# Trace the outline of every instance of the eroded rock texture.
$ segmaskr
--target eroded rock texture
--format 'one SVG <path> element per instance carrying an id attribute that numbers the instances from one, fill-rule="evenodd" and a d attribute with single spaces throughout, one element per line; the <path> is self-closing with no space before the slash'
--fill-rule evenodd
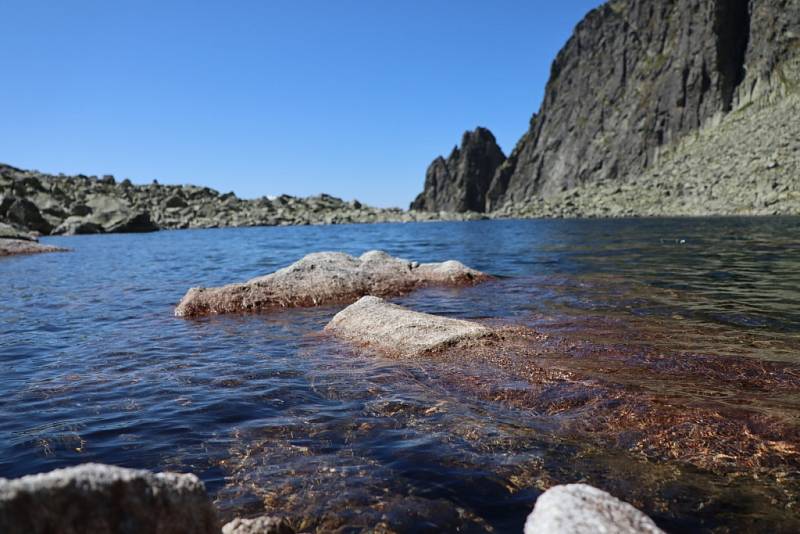
<path id="1" fill-rule="evenodd" d="M 214 314 L 258 311 L 284 307 L 306 307 L 335 303 L 352 302 L 365 295 L 398 295 L 426 285 L 470 285 L 488 279 L 488 275 L 467 267 L 456 261 L 423 264 L 393 257 L 381 251 L 371 251 L 355 257 L 339 252 L 323 252 L 310 254 L 291 265 L 268 275 L 256 278 L 241 284 L 233 284 L 217 288 L 191 288 L 176 307 L 175 315 L 188 317 Z"/>
<path id="2" fill-rule="evenodd" d="M 0 532 L 7 534 L 44 534 L 48 533 L 79 534 L 89 532 L 97 534 L 147 532 L 162 534 L 194 533 L 198 534 L 219 532 L 216 513 L 202 483 L 195 475 L 171 473 L 153 474 L 147 471 L 128 469 L 99 464 L 85 464 L 80 466 L 12 480 L 0 479 Z"/>
<path id="3" fill-rule="evenodd" d="M 493 134 L 486 128 L 479 127 L 472 131 L 464 132 L 460 148 L 456 146 L 446 160 L 440 156 L 433 161 L 427 170 L 424 190 L 411 204 L 410 209 L 420 211 L 483 212 L 485 208 L 485 197 L 496 170 L 506 159 Z"/>

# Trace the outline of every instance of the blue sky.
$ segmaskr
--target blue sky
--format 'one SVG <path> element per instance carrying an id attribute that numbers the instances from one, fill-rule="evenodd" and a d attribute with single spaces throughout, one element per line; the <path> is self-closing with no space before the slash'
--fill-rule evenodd
<path id="1" fill-rule="evenodd" d="M 248 198 L 284 193 L 303 196 L 324 192 L 381 206 L 406 206 L 422 188 L 425 168 L 437 154 L 447 154 L 465 130 L 480 125 L 490 128 L 507 154 L 527 127 L 530 115 L 538 109 L 552 60 L 582 16 L 601 2 L 594 0 L 533 1 L 353 0 L 234 0 L 115 1 L 101 0 L 3 0 L 0 4 L 0 66 L 4 75 L 0 88 L 0 162 L 55 173 L 110 174 L 142 183 L 157 179 L 162 183 L 196 183 Z"/>

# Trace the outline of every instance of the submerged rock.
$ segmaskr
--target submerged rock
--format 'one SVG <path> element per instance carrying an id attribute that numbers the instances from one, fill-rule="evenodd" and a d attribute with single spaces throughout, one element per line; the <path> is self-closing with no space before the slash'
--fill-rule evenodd
<path id="1" fill-rule="evenodd" d="M 193 474 L 162 473 L 154 474 L 144 470 L 135 470 L 99 464 L 86 464 L 76 467 L 62 469 L 12 480 L 0 479 L 0 532 L 7 534 L 29 534 L 58 532 L 64 534 L 91 532 L 96 533 L 127 533 L 140 532 L 167 533 L 208 533 L 219 532 L 216 513 L 201 481 Z"/>
<path id="2" fill-rule="evenodd" d="M 226 313 L 250 312 L 283 307 L 307 307 L 334 303 L 351 302 L 365 295 L 391 296 L 401 294 L 426 285 L 469 285 L 489 279 L 487 274 L 467 267 L 456 261 L 421 264 L 393 257 L 382 251 L 371 251 L 355 257 L 339 252 L 322 252 L 310 254 L 291 265 L 266 276 L 255 278 L 245 283 L 233 284 L 215 288 L 191 288 L 176 307 L 175 315 L 187 317 Z"/>
<path id="3" fill-rule="evenodd" d="M 800 386 L 796 365 L 730 357 L 706 358 L 692 365 L 682 354 L 650 356 L 641 361 L 628 357 L 619 357 L 615 351 L 583 354 L 581 347 L 558 336 L 550 336 L 524 326 L 492 326 L 412 311 L 374 297 L 366 297 L 337 314 L 324 329 L 343 341 L 367 352 L 389 357 L 425 359 L 447 369 L 436 378 L 444 385 L 486 401 L 503 403 L 538 414 L 557 415 L 558 433 L 599 445 L 623 449 L 656 461 L 678 461 L 703 469 L 717 469 L 732 472 L 763 472 L 770 469 L 796 470 L 800 463 L 797 437 L 800 433 L 798 425 L 754 411 L 732 410 L 723 403 L 677 404 L 674 398 L 662 394 L 666 385 L 679 380 L 711 390 L 729 388 L 733 380 L 738 387 L 796 392 Z M 631 387 L 631 377 L 638 377 L 647 387 Z M 740 381 L 746 376 L 746 386 Z"/>
<path id="4" fill-rule="evenodd" d="M 528 516 L 524 529 L 524 534 L 583 534 L 606 533 L 629 534 L 664 534 L 651 519 L 631 505 L 618 499 L 606 492 L 585 484 L 567 484 L 553 487 L 539 497 L 532 513 Z"/>
<path id="5" fill-rule="evenodd" d="M 412 311 L 374 296 L 366 296 L 339 312 L 328 324 L 324 330 L 346 341 L 381 351 L 399 355 L 413 355 L 448 347 L 460 342 L 486 337 L 492 333 L 491 329 L 470 321 L 448 318 Z"/>

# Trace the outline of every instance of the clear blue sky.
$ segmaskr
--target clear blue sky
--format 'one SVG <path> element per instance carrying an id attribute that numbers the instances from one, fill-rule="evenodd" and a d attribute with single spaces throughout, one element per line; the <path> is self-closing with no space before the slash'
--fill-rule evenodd
<path id="1" fill-rule="evenodd" d="M 466 130 L 481 125 L 492 129 L 506 153 L 512 149 L 539 104 L 553 58 L 582 16 L 600 0 L 533 1 L 529 0 L 317 0 L 173 0 L 1 0 L 0 65 L 3 74 L 0 86 L 0 162 L 55 173 L 111 174 L 137 182 L 194 183 L 234 192 L 245 198 L 284 193 L 303 196 L 323 192 L 376 205 L 405 207 L 422 188 L 425 169 L 434 156 L 448 152 Z"/>

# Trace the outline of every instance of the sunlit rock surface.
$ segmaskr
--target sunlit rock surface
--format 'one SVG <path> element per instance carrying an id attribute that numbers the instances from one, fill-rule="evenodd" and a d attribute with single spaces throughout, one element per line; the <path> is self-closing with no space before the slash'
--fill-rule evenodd
<path id="1" fill-rule="evenodd" d="M 629 504 L 618 499 L 606 492 L 585 484 L 556 485 L 538 498 L 533 511 L 528 517 L 524 529 L 524 534 L 588 534 L 605 533 L 628 534 L 664 534 L 651 519 Z"/>
<path id="2" fill-rule="evenodd" d="M 339 312 L 324 329 L 345 340 L 385 352 L 407 355 L 413 355 L 453 345 L 457 343 L 491 335 L 490 329 L 473 322 L 436 316 L 417 312 L 389 303 L 378 297 L 366 296 Z"/>
<path id="3" fill-rule="evenodd" d="M 313 306 L 336 303 L 349 303 L 365 295 L 391 296 L 401 294 L 426 285 L 470 285 L 490 278 L 485 273 L 469 268 L 456 261 L 422 264 L 393 257 L 381 251 L 371 251 L 355 257 L 339 252 L 322 252 L 310 254 L 291 265 L 266 276 L 255 278 L 245 283 L 227 285 L 219 288 L 191 288 L 176 307 L 175 315 L 187 317 L 238 312 L 254 312 L 273 308 Z"/>
<path id="4" fill-rule="evenodd" d="M 162 473 L 154 474 L 144 470 L 135 470 L 99 464 L 85 464 L 77 467 L 62 469 L 12 480 L 0 479 L 0 532 L 7 534 L 33 534 L 42 533 L 78 534 L 90 532 L 95 534 L 147 532 L 158 533 L 219 533 L 216 513 L 201 481 L 193 474 Z"/>

